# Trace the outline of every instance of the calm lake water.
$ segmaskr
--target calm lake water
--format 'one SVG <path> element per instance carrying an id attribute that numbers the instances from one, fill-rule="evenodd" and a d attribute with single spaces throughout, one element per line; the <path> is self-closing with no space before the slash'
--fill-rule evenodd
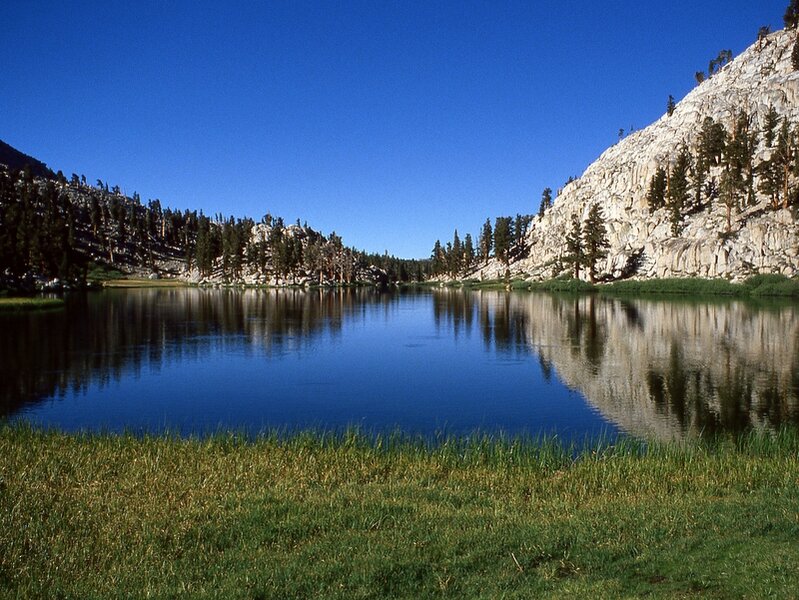
<path id="1" fill-rule="evenodd" d="M 674 439 L 709 432 L 799 424 L 799 310 L 792 304 L 758 306 L 740 302 L 678 302 L 558 296 L 543 294 L 441 290 L 382 293 L 370 289 L 345 291 L 144 289 L 103 291 L 69 297 L 65 311 L 0 316 L 0 411 L 5 417 L 68 430 L 204 433 L 225 429 L 254 433 L 270 429 L 340 429 L 353 425 L 367 431 L 404 431 L 411 434 L 544 433 L 579 439 L 620 432 Z"/>

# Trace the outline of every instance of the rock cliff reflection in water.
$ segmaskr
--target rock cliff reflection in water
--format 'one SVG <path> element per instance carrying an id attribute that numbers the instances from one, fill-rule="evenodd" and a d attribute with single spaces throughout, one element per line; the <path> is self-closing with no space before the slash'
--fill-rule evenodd
<path id="1" fill-rule="evenodd" d="M 539 294 L 443 290 L 382 294 L 371 290 L 343 291 L 150 289 L 108 291 L 69 298 L 66 311 L 0 317 L 3 334 L 0 344 L 0 410 L 8 416 L 65 429 L 201 432 L 229 429 L 254 433 L 264 429 L 338 429 L 354 424 L 366 430 L 401 430 L 415 434 L 487 432 L 550 433 L 579 438 L 622 429 L 637 434 L 677 437 L 701 432 L 798 422 L 797 315 L 793 306 L 761 309 L 738 303 L 708 304 L 605 300 L 593 297 L 565 298 Z"/>

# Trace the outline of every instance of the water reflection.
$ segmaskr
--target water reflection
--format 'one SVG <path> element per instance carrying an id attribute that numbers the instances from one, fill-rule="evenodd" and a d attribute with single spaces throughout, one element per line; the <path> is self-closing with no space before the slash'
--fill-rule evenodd
<path id="1" fill-rule="evenodd" d="M 542 294 L 490 292 L 465 293 L 455 290 L 438 290 L 434 301 L 437 319 L 463 323 L 467 328 L 476 313 L 485 345 L 502 351 L 525 345 L 536 355 L 543 379 L 550 380 L 554 371 L 564 384 L 578 391 L 606 417 L 630 433 L 669 439 L 725 431 L 738 432 L 754 427 L 776 428 L 786 424 L 799 424 L 799 316 L 796 305 L 759 305 L 739 301 L 713 302 L 609 299 L 596 296 L 562 296 Z"/>
<path id="2" fill-rule="evenodd" d="M 527 317 L 528 342 L 544 363 L 553 365 L 562 381 L 578 390 L 607 417 L 631 433 L 669 438 L 721 431 L 740 431 L 757 425 L 773 428 L 789 423 L 799 424 L 797 341 L 799 337 L 799 320 L 795 306 L 763 308 L 740 302 L 712 303 L 605 299 L 597 297 L 562 298 L 533 295 L 513 295 L 513 308 Z"/>
<path id="3" fill-rule="evenodd" d="M 243 400 L 231 410 L 258 418 L 294 418 L 277 404 L 289 397 L 299 412 L 317 410 L 323 419 L 363 415 L 432 430 L 438 417 L 450 423 L 461 418 L 464 428 L 490 423 L 563 428 L 582 419 L 584 432 L 602 425 L 572 400 L 569 390 L 575 390 L 606 419 L 633 434 L 675 439 L 700 433 L 799 424 L 799 316 L 794 305 L 760 307 L 740 302 L 706 303 L 647 301 L 445 289 L 428 292 L 382 293 L 370 289 L 334 291 L 153 289 L 108 291 L 71 297 L 64 312 L 0 316 L 0 415 L 16 415 L 48 399 L 79 396 L 129 378 L 189 363 L 207 365 L 213 357 L 253 353 L 261 360 L 240 370 L 241 378 L 253 381 L 238 394 L 260 399 L 257 407 Z M 229 382 L 219 382 L 217 396 L 236 394 Z M 293 388 L 276 380 L 290 368 Z M 297 388 L 325 385 L 325 393 Z M 215 414 L 206 399 L 201 409 Z M 167 394 L 186 393 L 173 386 Z M 201 411 L 192 405 L 180 410 Z"/>
<path id="4" fill-rule="evenodd" d="M 232 345 L 256 347 L 267 354 L 299 352 L 313 345 L 315 336 L 322 334 L 334 337 L 339 334 L 344 318 L 364 312 L 368 307 L 386 303 L 391 298 L 368 290 L 344 290 L 333 292 L 290 290 L 210 290 L 166 289 L 114 290 L 68 297 L 67 310 L 19 315 L 0 315 L 0 415 L 13 414 L 25 405 L 49 397 L 62 397 L 68 392 L 81 393 L 93 382 L 105 387 L 110 381 L 118 381 L 126 374 L 139 375 L 145 362 L 148 369 L 157 371 L 168 365 L 188 359 L 197 359 Z"/>

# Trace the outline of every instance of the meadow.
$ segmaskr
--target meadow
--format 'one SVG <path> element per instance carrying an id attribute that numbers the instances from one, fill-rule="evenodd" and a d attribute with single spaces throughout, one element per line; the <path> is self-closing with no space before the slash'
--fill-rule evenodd
<path id="1" fill-rule="evenodd" d="M 195 439 L 103 434 L 67 434 L 17 424 L 0 426 L 0 597 L 104 598 L 127 597 L 270 598 L 562 598 L 794 597 L 799 584 L 799 432 L 791 429 L 692 442 L 649 443 L 623 438 L 573 448 L 556 440 L 487 438 L 421 440 L 397 436 L 373 437 L 358 432 L 271 434 L 252 439 L 230 434 Z"/>

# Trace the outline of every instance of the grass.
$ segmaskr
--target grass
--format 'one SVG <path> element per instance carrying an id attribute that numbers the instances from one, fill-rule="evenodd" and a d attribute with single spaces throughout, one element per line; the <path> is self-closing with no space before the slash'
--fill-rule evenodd
<path id="1" fill-rule="evenodd" d="M 565 279 L 557 279 L 541 282 L 530 283 L 528 289 L 535 291 L 560 292 L 567 293 L 583 293 L 596 291 L 596 286 L 588 282 L 571 278 Z"/>
<path id="2" fill-rule="evenodd" d="M 99 283 L 110 280 L 115 280 L 124 279 L 126 275 L 121 271 L 104 263 L 99 263 L 93 262 L 90 263 L 86 278 L 88 282 Z"/>
<path id="3" fill-rule="evenodd" d="M 770 297 L 799 298 L 799 280 L 776 274 L 755 275 L 741 283 L 734 283 L 724 279 L 674 278 L 643 280 L 627 280 L 604 284 L 593 284 L 580 280 L 570 279 L 557 279 L 541 282 L 517 282 L 513 289 L 525 289 L 535 291 L 582 293 L 594 292 L 616 296 L 660 295 L 665 296 L 706 296 L 766 298 Z"/>
<path id="4" fill-rule="evenodd" d="M 64 307 L 64 300 L 60 298 L 26 297 L 10 297 L 0 296 L 0 313 L 5 312 L 20 312 L 27 311 L 50 310 Z"/>
<path id="5" fill-rule="evenodd" d="M 159 279 L 129 278 L 123 279 L 109 279 L 102 282 L 103 287 L 114 288 L 150 288 L 173 287 L 188 287 L 187 283 L 181 280 Z"/>
<path id="6" fill-rule="evenodd" d="M 270 436 L 251 441 L 230 434 L 206 439 L 65 434 L 7 425 L 0 427 L 0 596 L 80 598 L 146 597 L 295 598 L 564 598 L 794 597 L 799 585 L 799 432 L 792 430 L 691 444 L 646 444 L 625 440 L 575 451 L 552 440 L 441 440 L 434 444 L 395 437 L 370 439 L 358 434 Z"/>

